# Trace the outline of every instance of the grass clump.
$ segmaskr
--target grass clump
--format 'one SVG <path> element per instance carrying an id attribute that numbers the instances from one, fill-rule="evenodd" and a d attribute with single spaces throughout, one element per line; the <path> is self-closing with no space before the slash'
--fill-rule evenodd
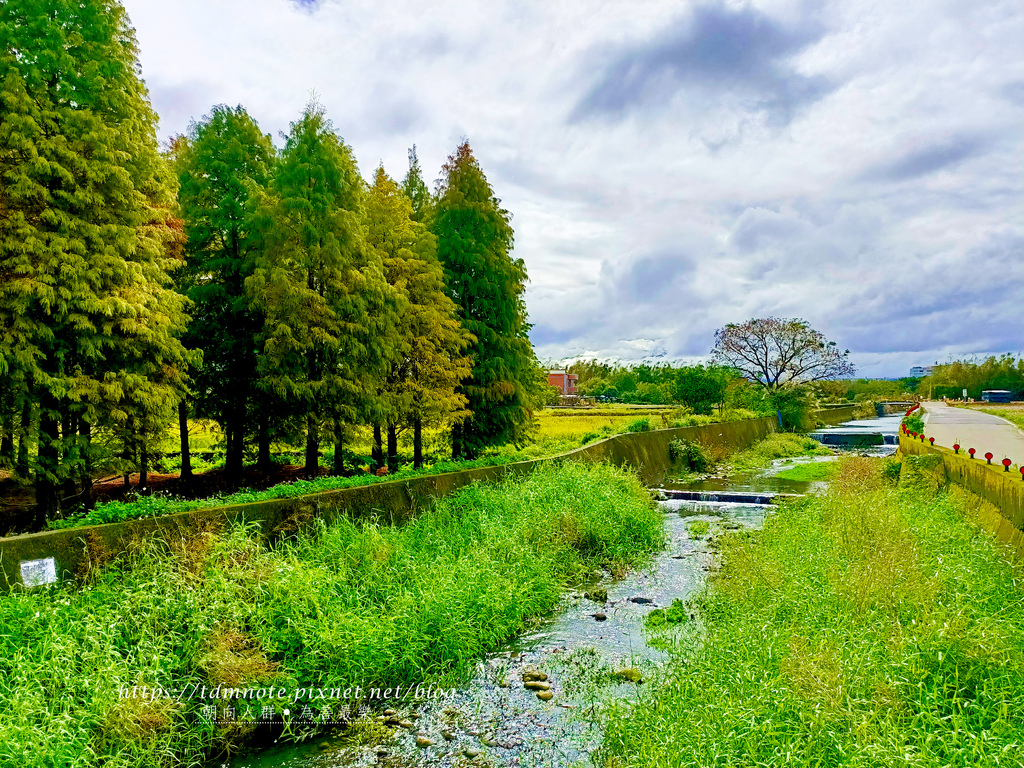
<path id="1" fill-rule="evenodd" d="M 831 455 L 832 451 L 814 439 L 803 435 L 792 433 L 774 433 L 745 450 L 730 457 L 729 462 L 736 470 L 767 468 L 776 459 L 800 456 Z"/>
<path id="2" fill-rule="evenodd" d="M 598 567 L 618 573 L 643 561 L 663 544 L 663 518 L 635 476 L 609 466 L 569 462 L 494 486 L 472 485 L 446 498 L 403 527 L 343 519 L 329 526 L 318 522 L 269 548 L 252 528 L 207 529 L 170 542 L 146 541 L 92 574 L 88 583 L 0 595 L 0 765 L 126 768 L 137 766 L 197 765 L 253 730 L 246 719 L 267 702 L 236 701 L 237 724 L 223 727 L 204 717 L 203 701 L 194 696 L 125 697 L 118 693 L 134 686 L 179 691 L 204 686 L 309 688 L 392 687 L 417 682 L 453 683 L 469 673 L 480 655 L 497 647 L 553 609 L 566 588 L 587 582 Z M 290 705 L 293 717 L 303 708 L 287 700 L 272 702 L 279 716 Z M 314 709 L 328 703 L 338 713 L 339 701 L 313 701 Z"/>
<path id="3" fill-rule="evenodd" d="M 837 466 L 836 462 L 828 462 L 817 461 L 813 462 L 801 463 L 777 472 L 774 476 L 781 479 L 805 482 L 822 481 L 830 479 L 835 473 Z"/>
<path id="4" fill-rule="evenodd" d="M 707 536 L 710 530 L 710 523 L 706 520 L 693 520 L 688 523 L 687 528 L 690 535 L 696 537 Z"/>
<path id="5" fill-rule="evenodd" d="M 982 502 L 955 489 L 935 496 L 891 488 L 884 480 L 881 459 L 844 459 L 827 495 L 784 504 L 759 532 L 728 533 L 720 537 L 721 569 L 692 602 L 702 620 L 661 638 L 673 654 L 662 680 L 635 706 L 623 704 L 611 710 L 604 741 L 605 764 L 621 766 L 999 766 L 1024 764 L 1024 605 L 1019 568 L 1004 548 L 972 524 Z"/>
<path id="6" fill-rule="evenodd" d="M 625 426 L 626 432 L 631 432 L 631 433 L 652 431 L 651 420 L 647 417 L 642 417 L 629 422 Z"/>
<path id="7" fill-rule="evenodd" d="M 670 460 L 674 463 L 681 462 L 692 472 L 704 472 L 713 464 L 713 460 L 708 449 L 696 442 L 676 438 L 670 441 L 668 451 Z"/>

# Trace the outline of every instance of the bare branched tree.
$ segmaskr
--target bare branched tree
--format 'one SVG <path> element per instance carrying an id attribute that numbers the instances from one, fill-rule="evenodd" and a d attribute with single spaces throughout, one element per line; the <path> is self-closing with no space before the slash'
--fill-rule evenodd
<path id="1" fill-rule="evenodd" d="M 856 371 L 849 361 L 849 350 L 841 350 L 802 319 L 783 319 L 770 317 L 750 320 L 739 324 L 729 324 L 716 332 L 712 359 L 717 363 L 735 368 L 747 377 L 772 390 L 803 383 L 850 376 Z"/>

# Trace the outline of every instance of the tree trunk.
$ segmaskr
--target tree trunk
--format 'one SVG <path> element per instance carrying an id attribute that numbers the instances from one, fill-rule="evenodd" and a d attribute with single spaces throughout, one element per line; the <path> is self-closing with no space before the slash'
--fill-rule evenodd
<path id="1" fill-rule="evenodd" d="M 15 431 L 15 420 L 16 398 L 12 393 L 2 403 L 3 412 L 0 416 L 1 420 L 0 425 L 0 465 L 7 466 L 13 466 L 16 458 L 14 441 Z"/>
<path id="2" fill-rule="evenodd" d="M 264 407 L 264 412 L 260 415 L 259 422 L 258 445 L 257 470 L 261 473 L 269 473 L 271 468 L 270 443 L 270 417 L 269 410 Z"/>
<path id="3" fill-rule="evenodd" d="M 80 484 L 79 503 L 87 510 L 93 509 L 95 502 L 93 494 L 93 461 L 91 441 L 91 424 L 81 418 L 79 426 L 79 433 L 82 444 L 82 461 L 80 475 Z"/>
<path id="4" fill-rule="evenodd" d="M 341 438 L 335 441 L 334 452 L 334 456 L 332 468 L 332 474 L 339 476 L 343 474 L 344 466 L 344 455 L 343 457 L 344 442 Z"/>
<path id="5" fill-rule="evenodd" d="M 318 471 L 319 453 L 319 439 L 317 419 L 312 413 L 307 418 L 307 435 L 305 451 L 305 467 L 304 471 L 307 479 L 314 479 L 317 475 Z"/>
<path id="6" fill-rule="evenodd" d="M 462 429 L 462 424 L 454 424 L 452 430 L 452 457 L 453 461 L 457 461 L 461 459 L 463 450 L 461 435 Z"/>
<path id="7" fill-rule="evenodd" d="M 397 428 L 395 424 L 389 422 L 387 430 L 387 464 L 389 473 L 395 473 L 398 469 L 397 440 Z"/>
<path id="8" fill-rule="evenodd" d="M 372 459 L 378 469 L 384 465 L 384 461 L 381 426 L 380 423 L 375 421 L 373 425 L 373 442 L 371 454 Z"/>
<path id="9" fill-rule="evenodd" d="M 245 405 L 243 399 L 240 404 L 237 396 L 231 405 L 230 423 L 230 436 L 227 447 L 225 461 L 227 477 L 235 483 L 242 479 L 244 452 L 245 418 Z"/>
<path id="10" fill-rule="evenodd" d="M 140 449 L 140 454 L 139 471 L 140 475 L 139 486 L 140 492 L 147 494 L 149 493 L 148 484 L 148 465 L 149 461 L 148 442 L 144 437 Z"/>
<path id="11" fill-rule="evenodd" d="M 190 445 L 188 423 L 188 407 L 185 399 L 183 398 L 179 401 L 178 412 L 179 430 L 181 457 L 179 479 L 187 483 L 192 481 L 193 475 L 191 466 Z"/>
<path id="12" fill-rule="evenodd" d="M 22 410 L 19 428 L 19 444 L 15 467 L 15 475 L 21 478 L 27 478 L 29 473 L 29 442 L 32 424 L 32 405 L 31 400 L 27 395 L 24 400 Z"/>
<path id="13" fill-rule="evenodd" d="M 48 519 L 54 519 L 61 508 L 58 490 L 59 453 L 60 439 L 60 426 L 57 414 L 60 403 L 45 389 L 40 399 L 40 422 L 37 453 L 36 490 L 36 507 L 35 530 L 43 530 Z"/>
<path id="14" fill-rule="evenodd" d="M 422 422 L 418 415 L 414 420 L 413 429 L 414 427 L 414 438 L 413 442 L 414 452 L 414 469 L 420 469 L 422 466 Z"/>
<path id="15" fill-rule="evenodd" d="M 126 447 L 122 454 L 122 459 L 125 463 L 127 465 L 132 458 L 133 453 L 130 448 Z M 126 490 L 130 487 L 130 469 L 123 474 L 123 485 Z"/>

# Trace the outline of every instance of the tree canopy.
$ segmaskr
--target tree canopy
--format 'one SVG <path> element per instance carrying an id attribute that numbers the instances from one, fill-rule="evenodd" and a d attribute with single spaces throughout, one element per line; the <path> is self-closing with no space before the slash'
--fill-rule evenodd
<path id="1" fill-rule="evenodd" d="M 835 342 L 829 341 L 803 319 L 783 319 L 768 317 L 725 326 L 716 332 L 712 360 L 716 363 L 734 368 L 750 379 L 772 390 L 828 379 L 851 376 L 856 370 L 849 360 L 849 350 L 840 350 Z"/>
<path id="2" fill-rule="evenodd" d="M 38 453 L 35 469 L 39 518 L 55 515 L 69 497 L 59 487 L 77 479 L 88 487 L 92 426 L 101 422 L 125 435 L 140 435 L 164 425 L 183 388 L 188 356 L 178 338 L 186 321 L 186 300 L 172 289 L 169 273 L 181 264 L 181 222 L 173 217 L 175 182 L 156 145 L 156 118 L 138 73 L 137 47 L 123 8 L 111 0 L 9 0 L 0 6 L 0 28 L 4 42 L 0 58 L 0 373 L 11 378 L 38 407 Z"/>
<path id="3" fill-rule="evenodd" d="M 532 399 L 537 379 L 537 365 L 528 336 L 529 327 L 523 295 L 527 276 L 524 262 L 511 256 L 514 239 L 510 215 L 500 204 L 467 142 L 463 142 L 443 166 L 435 203 L 433 231 L 438 241 L 438 256 L 444 267 L 446 290 L 459 309 L 460 323 L 477 339 L 468 350 L 473 360 L 472 376 L 461 386 L 472 415 L 453 429 L 453 456 L 473 457 L 488 445 L 525 441 L 532 419 Z"/>

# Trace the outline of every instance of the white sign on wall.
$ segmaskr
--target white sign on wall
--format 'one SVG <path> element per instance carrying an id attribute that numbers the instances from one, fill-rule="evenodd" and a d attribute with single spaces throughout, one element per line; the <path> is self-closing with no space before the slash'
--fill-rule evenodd
<path id="1" fill-rule="evenodd" d="M 56 583 L 57 579 L 54 557 L 44 558 L 44 559 L 21 561 L 21 574 L 23 586 L 33 587 Z"/>

